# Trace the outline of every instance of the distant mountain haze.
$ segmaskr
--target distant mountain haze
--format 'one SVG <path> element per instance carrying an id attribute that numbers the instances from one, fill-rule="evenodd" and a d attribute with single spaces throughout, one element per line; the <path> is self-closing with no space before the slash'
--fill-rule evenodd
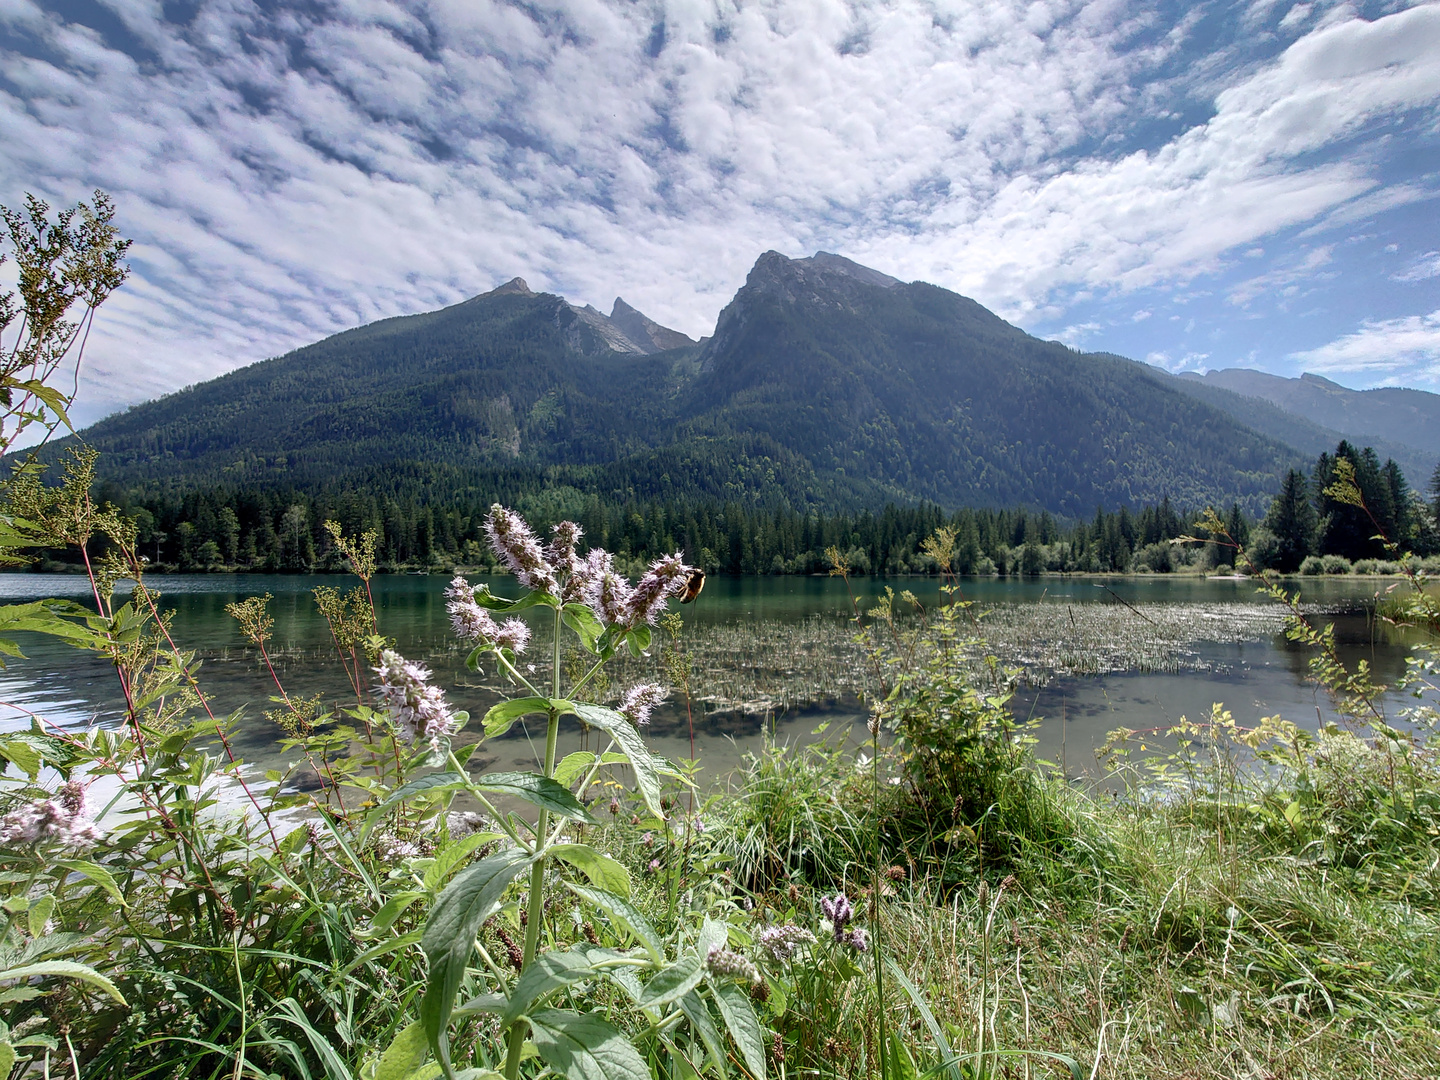
<path id="1" fill-rule="evenodd" d="M 845 509 L 930 499 L 943 505 L 1028 506 L 1070 516 L 1168 498 L 1181 507 L 1237 500 L 1253 513 L 1264 509 L 1286 469 L 1306 462 L 1340 430 L 1297 418 L 1276 406 L 1106 354 L 1087 354 L 1034 338 L 964 296 L 921 282 L 906 283 L 832 253 L 794 260 L 771 250 L 759 258 L 708 339 L 697 342 L 650 319 L 617 296 L 610 315 L 532 290 L 519 278 L 450 308 L 366 325 L 107 418 L 78 436 L 101 451 L 101 476 L 126 486 L 176 492 L 215 483 L 303 487 L 386 470 L 418 476 L 417 463 L 486 485 L 564 487 L 612 498 L 703 497 L 796 508 Z"/>

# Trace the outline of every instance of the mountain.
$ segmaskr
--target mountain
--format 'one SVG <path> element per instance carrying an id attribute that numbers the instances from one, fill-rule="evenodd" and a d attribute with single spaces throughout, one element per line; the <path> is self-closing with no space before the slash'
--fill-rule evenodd
<path id="1" fill-rule="evenodd" d="M 605 498 L 700 497 L 829 510 L 928 500 L 947 505 L 1023 505 L 1069 515 L 1169 498 L 1189 506 L 1238 500 L 1253 512 L 1264 507 L 1284 471 L 1304 458 L 1294 447 L 1159 379 L 1144 364 L 1035 339 L 964 296 L 921 282 L 905 283 L 831 253 L 796 260 L 767 251 L 720 315 L 713 336 L 699 343 L 654 322 L 617 297 L 610 316 L 531 289 L 520 278 L 450 308 L 366 325 L 107 418 L 79 435 L 102 452 L 101 476 L 125 486 L 174 492 L 209 484 L 291 486 L 382 481 L 376 470 L 400 477 L 447 476 L 445 491 L 524 487 L 593 492 Z"/>
<path id="2" fill-rule="evenodd" d="M 1440 394 L 1415 389 L 1387 387 L 1356 391 L 1309 372 L 1297 378 L 1287 378 L 1249 369 L 1229 368 L 1200 374 L 1188 372 L 1176 377 L 1193 385 L 1217 388 L 1266 402 L 1287 413 L 1366 445 L 1374 445 L 1380 455 L 1394 457 L 1412 481 L 1424 483 L 1440 458 Z"/>
<path id="3" fill-rule="evenodd" d="M 1341 439 L 1349 439 L 1374 448 L 1382 460 L 1389 458 L 1397 462 L 1408 479 L 1420 486 L 1427 482 L 1435 466 L 1435 457 L 1421 449 L 1367 432 L 1343 432 L 1318 424 L 1298 413 L 1290 412 L 1268 400 L 1233 391 L 1190 373 L 1174 375 L 1157 368 L 1151 370 L 1151 378 L 1219 409 L 1246 426 L 1265 433 L 1313 458 L 1324 452 L 1333 452 Z"/>

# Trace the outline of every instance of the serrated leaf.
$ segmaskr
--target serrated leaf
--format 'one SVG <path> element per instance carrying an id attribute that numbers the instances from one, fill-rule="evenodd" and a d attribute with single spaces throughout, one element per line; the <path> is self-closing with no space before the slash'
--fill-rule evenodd
<path id="1" fill-rule="evenodd" d="M 545 996 L 573 983 L 596 975 L 587 956 L 578 951 L 556 950 L 539 955 L 523 970 L 511 990 L 508 1002 L 501 1020 L 502 1029 L 512 1024 L 521 1016 L 531 1011 L 531 1007 Z"/>
<path id="2" fill-rule="evenodd" d="M 496 738 L 506 733 L 516 720 L 525 715 L 548 712 L 551 706 L 549 699 L 540 697 L 523 697 L 502 702 L 487 710 L 482 722 L 486 738 Z"/>
<path id="3" fill-rule="evenodd" d="M 432 890 L 440 887 L 457 867 L 476 850 L 492 842 L 503 838 L 502 834 L 494 832 L 478 832 L 470 834 L 450 843 L 435 856 L 435 860 L 426 871 L 423 880 L 425 887 Z"/>
<path id="4" fill-rule="evenodd" d="M 98 885 L 121 907 L 129 907 L 122 894 L 111 872 L 103 866 L 88 860 L 76 859 L 57 860 L 56 865 L 70 872 L 84 876 Z"/>
<path id="5" fill-rule="evenodd" d="M 17 1057 L 15 1049 L 7 1042 L 0 1042 L 0 1077 L 8 1077 L 13 1070 Z"/>
<path id="6" fill-rule="evenodd" d="M 562 616 L 564 623 L 576 633 L 585 649 L 593 654 L 598 652 L 597 644 L 604 632 L 604 626 L 588 606 L 578 603 L 569 603 L 564 606 Z"/>
<path id="7" fill-rule="evenodd" d="M 106 993 L 122 1006 L 126 1006 L 126 1000 L 115 985 L 106 977 L 88 966 L 68 961 L 45 961 L 14 968 L 0 970 L 0 981 L 22 980 L 40 976 L 53 976 L 71 978 L 94 985 Z"/>
<path id="8" fill-rule="evenodd" d="M 662 820 L 666 817 L 660 805 L 661 783 L 655 760 L 636 729 L 623 714 L 603 706 L 588 704 L 575 705 L 575 713 L 582 721 L 607 733 L 621 749 L 636 776 L 637 788 L 651 813 Z"/>
<path id="9" fill-rule="evenodd" d="M 699 1037 L 709 1053 L 717 1073 L 723 1077 L 727 1075 L 726 1056 L 720 1030 L 716 1025 L 714 1016 L 707 1001 L 698 994 L 693 991 L 681 997 L 679 1004 L 691 1026 Z"/>
<path id="10" fill-rule="evenodd" d="M 746 1069 L 755 1080 L 764 1080 L 766 1059 L 763 1032 L 748 995 L 737 983 L 728 982 L 710 983 L 708 987 Z"/>
<path id="11" fill-rule="evenodd" d="M 569 754 L 558 763 L 553 774 L 556 782 L 568 788 L 596 762 L 598 755 L 588 751 L 577 751 Z"/>
<path id="12" fill-rule="evenodd" d="M 607 891 L 565 881 L 564 885 L 578 897 L 605 912 L 612 920 L 621 924 L 635 937 L 656 964 L 663 964 L 665 960 L 662 941 L 646 917 L 625 898 Z"/>
<path id="13" fill-rule="evenodd" d="M 452 770 L 430 774 L 408 782 L 390 792 L 382 802 L 368 814 L 361 838 L 362 843 L 376 825 L 392 807 L 418 795 L 428 795 L 432 796 L 463 789 L 467 786 L 468 778 Z"/>
<path id="14" fill-rule="evenodd" d="M 641 657 L 651 644 L 652 636 L 651 628 L 647 625 L 641 625 L 629 631 L 625 637 L 632 657 L 637 659 Z"/>
<path id="15" fill-rule="evenodd" d="M 692 953 L 682 957 L 673 964 L 661 970 L 646 983 L 637 1004 L 644 1008 L 657 1008 L 679 999 L 689 993 L 699 984 L 705 973 L 705 965 L 699 956 Z"/>
<path id="16" fill-rule="evenodd" d="M 374 1080 L 406 1080 L 421 1066 L 429 1049 L 424 1024 L 418 1021 L 411 1024 L 398 1033 L 382 1055 L 374 1073 Z"/>
<path id="17" fill-rule="evenodd" d="M 556 844 L 547 849 L 549 853 L 577 868 L 597 887 L 611 893 L 628 898 L 631 894 L 631 882 L 629 873 L 622 864 L 585 844 Z"/>
<path id="18" fill-rule="evenodd" d="M 636 1080 L 650 1075 L 647 1065 L 624 1035 L 593 1013 L 583 1014 L 562 1010 L 539 1010 L 530 1018 L 531 1036 L 542 1059 L 555 1071 L 569 1080 Z"/>
<path id="19" fill-rule="evenodd" d="M 430 1043 L 440 1061 L 448 1061 L 448 1044 L 445 1037 L 456 994 L 463 979 L 479 928 L 500 907 L 500 900 L 510 883 L 532 860 L 526 852 L 511 848 L 483 859 L 457 876 L 435 901 L 422 938 L 422 946 L 429 960 L 429 975 L 421 1006 L 421 1015 Z"/>
<path id="20" fill-rule="evenodd" d="M 493 595 L 488 586 L 483 584 L 474 589 L 474 599 L 479 606 L 488 610 L 508 613 L 515 612 L 538 605 L 555 606 L 558 600 L 544 591 L 535 590 L 518 600 L 511 600 Z"/>
<path id="21" fill-rule="evenodd" d="M 526 801 L 563 817 L 587 823 L 595 823 L 588 811 L 569 790 L 552 779 L 535 773 L 508 772 L 487 774 L 473 780 L 474 787 L 484 791 L 506 795 Z"/>

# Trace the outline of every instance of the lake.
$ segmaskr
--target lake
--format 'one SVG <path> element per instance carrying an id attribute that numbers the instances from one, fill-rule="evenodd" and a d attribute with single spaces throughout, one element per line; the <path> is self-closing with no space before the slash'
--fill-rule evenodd
<path id="1" fill-rule="evenodd" d="M 1095 750 L 1114 727 L 1159 728 L 1187 716 L 1208 716 L 1212 702 L 1224 702 L 1242 724 L 1276 713 L 1309 728 L 1334 715 L 1326 694 L 1306 678 L 1308 652 L 1283 639 L 1282 612 L 1247 580 L 1157 576 L 1121 578 L 976 579 L 961 582 L 994 654 L 1025 669 L 1013 707 L 1020 718 L 1041 718 L 1039 753 L 1077 776 L 1096 773 Z M 697 604 L 684 608 L 684 646 L 694 668 L 693 708 L 676 703 L 658 713 L 647 734 L 654 750 L 673 758 L 690 757 L 692 725 L 696 755 L 713 779 L 727 772 L 769 732 L 779 740 L 803 741 L 824 724 L 826 737 L 864 738 L 862 704 L 869 671 L 846 620 L 852 603 L 843 580 L 819 577 L 711 578 Z M 232 743 L 247 761 L 269 767 L 280 763 L 275 730 L 263 716 L 275 687 L 224 608 L 235 600 L 270 592 L 275 626 L 271 652 L 290 695 L 324 694 L 344 704 L 346 683 L 310 594 L 315 585 L 349 588 L 355 579 L 325 575 L 173 575 L 150 580 L 174 615 L 174 638 L 202 660 L 201 682 L 217 714 L 246 710 Z M 20 642 L 27 656 L 0 672 L 0 726 L 26 727 L 32 711 L 59 725 L 112 724 L 123 714 L 113 672 L 107 662 L 28 635 Z M 452 637 L 444 607 L 445 576 L 377 576 L 372 586 L 382 628 L 404 655 L 431 665 L 456 706 L 480 715 L 503 691 L 492 670 L 477 675 L 464 669 L 465 650 Z M 1367 658 L 1380 681 L 1393 685 L 1404 671 L 1408 645 L 1372 616 L 1375 598 L 1392 580 L 1338 578 L 1303 579 L 1304 601 L 1320 620 L 1334 622 L 1346 662 Z M 86 603 L 89 583 L 83 577 L 2 574 L 0 602 L 66 595 Z M 517 725 L 507 737 L 487 745 L 491 768 L 533 768 L 544 733 Z M 853 584 L 864 609 L 885 589 L 909 590 L 928 608 L 941 600 L 936 579 L 859 579 Z M 636 661 L 626 658 L 615 675 L 616 689 L 659 672 L 657 655 Z M 501 595 L 514 595 L 514 581 L 474 577 Z M 1391 712 L 1404 702 L 1394 691 L 1385 700 Z"/>

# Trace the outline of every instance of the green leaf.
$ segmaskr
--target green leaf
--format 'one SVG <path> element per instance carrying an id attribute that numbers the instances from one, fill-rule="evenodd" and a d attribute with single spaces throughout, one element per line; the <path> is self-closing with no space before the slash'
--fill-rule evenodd
<path id="1" fill-rule="evenodd" d="M 649 751 L 637 730 L 623 714 L 603 706 L 579 703 L 574 710 L 582 721 L 607 732 L 624 753 L 636 776 L 637 787 L 650 812 L 662 820 L 666 817 L 660 805 L 661 787 L 660 776 L 655 758 Z"/>
<path id="2" fill-rule="evenodd" d="M 633 658 L 640 658 L 651 643 L 652 633 L 650 626 L 643 624 L 627 632 L 626 638 L 629 650 Z"/>
<path id="3" fill-rule="evenodd" d="M 452 842 L 438 852 L 431 866 L 426 871 L 422 881 L 427 889 L 438 889 L 448 878 L 453 871 L 460 865 L 476 850 L 492 842 L 503 838 L 502 834 L 494 832 L 479 832 L 470 834 Z"/>
<path id="4" fill-rule="evenodd" d="M 558 602 L 556 598 L 542 591 L 533 591 L 517 601 L 495 596 L 490 592 L 488 585 L 480 585 L 474 591 L 474 599 L 479 606 L 493 611 L 511 613 L 538 605 L 555 606 Z"/>
<path id="5" fill-rule="evenodd" d="M 37 778 L 43 763 L 42 755 L 25 740 L 17 738 L 0 739 L 0 756 L 15 764 L 20 770 L 33 780 Z"/>
<path id="6" fill-rule="evenodd" d="M 448 1042 L 445 1037 L 456 994 L 463 979 L 479 928 L 499 907 L 501 898 L 515 876 L 530 865 L 531 857 L 523 851 L 511 848 L 481 860 L 457 876 L 437 899 L 429 917 L 422 940 L 422 946 L 429 960 L 429 977 L 421 1004 L 421 1015 L 431 1045 L 441 1062 L 448 1062 Z"/>
<path id="7" fill-rule="evenodd" d="M 362 843 L 376 825 L 392 807 L 418 795 L 432 796 L 463 789 L 468 785 L 468 778 L 460 773 L 446 771 L 430 774 L 408 782 L 392 791 L 377 807 L 368 814 L 361 838 Z"/>
<path id="8" fill-rule="evenodd" d="M 581 1014 L 565 1010 L 539 1010 L 530 1018 L 531 1036 L 542 1059 L 555 1071 L 569 1080 L 635 1080 L 651 1075 L 648 1066 L 623 1035 L 595 1014 Z"/>
<path id="9" fill-rule="evenodd" d="M 727 1059 L 720 1032 L 715 1023 L 714 1015 L 706 1000 L 693 991 L 680 998 L 680 1006 L 691 1026 L 704 1044 L 719 1075 L 723 1077 L 729 1073 L 726 1064 Z"/>
<path id="10" fill-rule="evenodd" d="M 698 955 L 692 953 L 682 957 L 673 964 L 659 972 L 646 983 L 637 1004 L 644 1008 L 657 1008 L 679 999 L 689 993 L 699 984 L 705 973 L 705 964 Z"/>
<path id="11" fill-rule="evenodd" d="M 17 1058 L 15 1050 L 9 1042 L 0 1042 L 0 1077 L 8 1077 L 13 1069 Z"/>
<path id="12" fill-rule="evenodd" d="M 549 853 L 582 871 L 593 885 L 610 893 L 629 898 L 631 891 L 630 875 L 622 864 L 585 844 L 556 844 L 547 849 Z"/>
<path id="13" fill-rule="evenodd" d="M 392 896 L 375 914 L 368 928 L 359 928 L 354 931 L 356 937 L 363 939 L 372 937 L 387 929 L 417 900 L 423 898 L 426 894 L 419 891 L 409 891 Z"/>
<path id="14" fill-rule="evenodd" d="M 547 713 L 551 706 L 549 699 L 538 697 L 525 697 L 501 702 L 488 710 L 482 722 L 486 738 L 495 738 L 504 734 L 520 716 L 537 713 Z"/>
<path id="15" fill-rule="evenodd" d="M 597 759 L 597 755 L 588 751 L 577 751 L 569 754 L 558 763 L 554 772 L 554 778 L 556 782 L 567 788 L 593 765 Z"/>
<path id="16" fill-rule="evenodd" d="M 505 1028 L 530 1011 L 533 1005 L 547 995 L 570 984 L 594 976 L 596 972 L 587 956 L 580 951 L 556 950 L 539 955 L 522 971 L 510 992 L 509 1000 L 501 1019 L 501 1028 Z"/>
<path id="17" fill-rule="evenodd" d="M 646 950 L 656 965 L 663 964 L 665 960 L 662 940 L 643 914 L 625 898 L 607 891 L 580 885 L 566 880 L 564 885 L 581 899 L 605 912 L 612 920 L 624 926 Z"/>
<path id="18" fill-rule="evenodd" d="M 404 1028 L 392 1041 L 381 1057 L 374 1074 L 374 1080 L 405 1080 L 422 1065 L 429 1048 L 424 1023 L 417 1021 Z"/>
<path id="19" fill-rule="evenodd" d="M 79 874 L 89 879 L 101 887 L 121 907 L 129 907 L 111 873 L 107 868 L 88 860 L 70 859 L 68 860 L 57 860 L 56 866 L 70 872 Z"/>
<path id="20" fill-rule="evenodd" d="M 597 644 L 604 632 L 604 627 L 589 607 L 579 603 L 569 603 L 564 606 L 562 616 L 564 623 L 576 633 L 585 649 L 593 654 L 599 652 Z"/>
<path id="21" fill-rule="evenodd" d="M 563 817 L 587 823 L 596 823 L 587 810 L 569 790 L 552 779 L 533 773 L 507 772 L 486 774 L 473 780 L 474 787 L 484 791 L 506 795 L 526 801 Z"/>
<path id="22" fill-rule="evenodd" d="M 45 925 L 49 918 L 55 906 L 55 899 L 53 895 L 45 895 L 33 903 L 26 914 L 29 931 L 32 938 L 40 938 L 44 932 Z"/>
<path id="23" fill-rule="evenodd" d="M 44 961 L 19 967 L 0 970 L 0 980 L 6 981 L 27 979 L 39 976 L 54 976 L 71 978 L 94 985 L 106 993 L 122 1006 L 127 1006 L 125 999 L 118 989 L 108 978 L 86 965 L 65 961 Z"/>
<path id="24" fill-rule="evenodd" d="M 720 983 L 710 983 L 709 989 L 734 1043 L 740 1052 L 742 1061 L 747 1071 L 757 1080 L 763 1080 L 765 1073 L 765 1052 L 763 1032 L 748 995 L 737 983 L 727 981 Z"/>

